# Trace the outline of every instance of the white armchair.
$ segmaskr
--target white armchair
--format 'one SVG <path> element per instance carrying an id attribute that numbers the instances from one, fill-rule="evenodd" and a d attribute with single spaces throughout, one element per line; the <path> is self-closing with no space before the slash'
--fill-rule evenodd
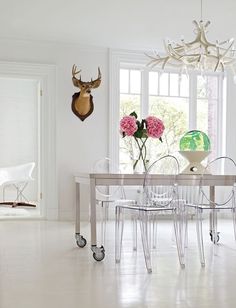
<path id="1" fill-rule="evenodd" d="M 7 205 L 14 207 L 19 206 L 29 206 L 36 207 L 36 205 L 35 204 L 31 204 L 24 194 L 23 193 L 23 192 L 30 181 L 33 181 L 32 173 L 35 167 L 35 162 L 31 162 L 29 163 L 23 164 L 15 166 L 0 168 L 0 186 L 2 186 L 3 192 L 3 200 L 0 204 Z M 13 187 L 16 191 L 16 196 L 15 200 L 11 201 L 9 201 L 5 200 L 5 191 L 7 188 L 11 188 Z"/>

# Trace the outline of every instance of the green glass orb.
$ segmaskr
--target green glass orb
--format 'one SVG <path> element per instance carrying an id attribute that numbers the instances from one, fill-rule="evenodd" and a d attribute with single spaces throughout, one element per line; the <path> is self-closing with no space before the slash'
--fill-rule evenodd
<path id="1" fill-rule="evenodd" d="M 210 151 L 210 142 L 209 138 L 204 132 L 197 130 L 194 130 L 187 132 L 180 140 L 179 146 L 181 151 Z"/>

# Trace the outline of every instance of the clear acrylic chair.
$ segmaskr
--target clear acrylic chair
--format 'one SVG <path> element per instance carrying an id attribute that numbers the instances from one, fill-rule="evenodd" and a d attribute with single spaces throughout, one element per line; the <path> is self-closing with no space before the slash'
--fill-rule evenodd
<path id="1" fill-rule="evenodd" d="M 206 167 L 204 172 L 201 177 L 199 189 L 198 200 L 195 204 L 187 204 L 184 206 L 196 209 L 195 210 L 196 222 L 196 228 L 198 244 L 200 260 L 202 266 L 205 266 L 204 242 L 203 239 L 203 213 L 206 209 L 210 214 L 210 225 L 209 232 L 210 238 L 213 244 L 217 244 L 220 238 L 219 238 L 217 214 L 220 210 L 230 210 L 232 213 L 233 224 L 234 230 L 234 236 L 236 241 L 236 202 L 235 198 L 236 186 L 236 182 L 234 185 L 221 187 L 219 186 L 215 186 L 214 191 L 214 195 L 210 194 L 208 189 L 204 185 L 204 178 L 209 172 L 214 175 L 229 175 L 236 176 L 236 164 L 234 160 L 229 157 L 223 156 L 210 161 Z"/>
<path id="2" fill-rule="evenodd" d="M 121 258 L 121 254 L 124 224 L 124 215 L 127 209 L 131 214 L 136 213 L 136 218 L 139 223 L 142 242 L 142 246 L 147 270 L 150 274 L 152 272 L 151 257 L 149 235 L 150 235 L 149 228 L 149 222 L 152 221 L 156 222 L 158 218 L 158 214 L 162 214 L 164 212 L 169 212 L 172 214 L 171 219 L 173 220 L 173 224 L 178 255 L 181 266 L 184 267 L 184 262 L 182 244 L 182 232 L 183 224 L 178 203 L 178 187 L 176 183 L 176 177 L 179 172 L 179 164 L 176 158 L 171 155 L 167 155 L 155 161 L 148 169 L 145 174 L 143 185 L 142 202 L 136 206 L 132 206 L 125 204 L 116 206 L 116 212 L 115 253 L 116 263 L 119 263 Z M 170 182 L 171 182 L 169 186 L 165 186 L 153 184 L 152 178 L 156 174 L 169 175 Z"/>
<path id="3" fill-rule="evenodd" d="M 132 205 L 136 204 L 136 201 L 131 199 L 127 199 L 124 187 L 121 182 L 121 185 L 115 187 L 107 186 L 96 186 L 96 203 L 101 206 L 102 211 L 101 224 L 101 243 L 103 244 L 105 243 L 106 229 L 106 222 L 108 221 L 109 209 L 112 205 L 127 204 Z M 119 168 L 115 165 L 113 163 L 111 159 L 107 157 L 100 159 L 95 162 L 93 168 L 93 173 L 120 173 Z"/>
<path id="4" fill-rule="evenodd" d="M 3 200 L 0 204 L 7 205 L 9 205 L 13 207 L 20 206 L 30 206 L 34 207 L 37 205 L 30 203 L 25 194 L 24 191 L 29 182 L 33 181 L 32 173 L 35 167 L 35 163 L 34 162 L 30 162 L 30 163 L 23 164 L 9 167 L 1 168 L 0 169 L 0 184 L 3 188 Z M 15 200 L 11 201 L 9 201 L 5 200 L 5 196 L 7 188 L 8 189 L 12 189 L 12 188 L 16 191 L 16 195 Z"/>

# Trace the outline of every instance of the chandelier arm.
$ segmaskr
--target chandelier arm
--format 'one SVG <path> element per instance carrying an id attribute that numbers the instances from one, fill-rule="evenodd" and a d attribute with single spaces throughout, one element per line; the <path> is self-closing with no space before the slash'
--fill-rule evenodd
<path id="1" fill-rule="evenodd" d="M 160 56 L 158 54 L 154 56 L 153 56 L 146 54 L 145 53 L 146 56 L 153 60 L 160 59 Z"/>
<path id="2" fill-rule="evenodd" d="M 163 58 L 154 59 L 147 64 L 147 66 L 150 66 L 152 68 L 159 64 L 160 64 L 165 61 L 165 60 L 167 57 Z"/>
<path id="3" fill-rule="evenodd" d="M 176 58 L 176 56 L 178 60 L 183 61 L 181 60 L 185 57 L 190 57 L 199 58 L 200 55 L 198 54 L 185 54 L 183 55 L 179 53 L 174 49 L 172 48 L 171 50 L 173 51 L 172 55 Z"/>
<path id="4" fill-rule="evenodd" d="M 218 41 L 218 45 L 224 45 L 228 43 L 231 43 L 230 39 L 227 39 L 227 40 L 219 42 Z"/>
<path id="5" fill-rule="evenodd" d="M 222 62 L 220 62 L 222 74 L 223 73 L 225 72 L 224 65 Z"/>
<path id="6" fill-rule="evenodd" d="M 195 20 L 193 20 L 193 23 L 196 27 L 198 31 L 199 33 L 201 29 L 200 28 L 200 23 L 199 23 Z"/>
<path id="7" fill-rule="evenodd" d="M 219 46 L 218 45 L 216 49 L 217 51 L 217 56 L 218 60 L 215 67 L 214 71 L 217 71 L 219 65 L 221 61 L 221 58 Z"/>
<path id="8" fill-rule="evenodd" d="M 214 69 L 214 72 L 216 72 L 219 66 L 220 65 L 221 65 L 221 69 L 224 67 L 223 64 L 219 58 Z"/>
<path id="9" fill-rule="evenodd" d="M 172 59 L 171 57 L 164 57 L 166 58 L 154 59 L 151 61 L 147 63 L 147 67 L 148 66 L 152 68 L 159 64 L 165 61 L 164 66 L 167 64 L 173 67 L 178 67 L 178 68 L 183 66 L 183 65 L 182 61 L 177 60 L 179 59 L 174 59 L 176 61 L 180 63 L 172 63 L 170 62 Z M 163 67 L 163 64 L 162 65 Z"/>
<path id="10" fill-rule="evenodd" d="M 169 59 L 167 58 L 163 61 L 162 66 L 163 71 L 165 67 L 165 66 Z"/>
<path id="11" fill-rule="evenodd" d="M 153 60 L 149 62 L 148 61 L 147 66 L 148 66 L 152 68 L 159 64 L 161 62 L 157 60 Z"/>
<path id="12" fill-rule="evenodd" d="M 200 21 L 199 23 L 195 20 L 192 22 L 195 24 L 196 28 L 197 31 L 195 40 L 194 40 L 188 44 L 190 44 L 199 43 L 205 45 L 205 46 L 212 45 L 206 38 L 205 30 L 210 23 L 209 20 L 205 25 L 204 27 Z"/>
<path id="13" fill-rule="evenodd" d="M 181 58 L 182 54 L 177 51 L 175 47 L 174 49 L 171 45 L 168 45 L 168 51 L 170 55 L 171 56 L 178 59 Z"/>
<path id="14" fill-rule="evenodd" d="M 231 42 L 231 43 L 222 55 L 222 57 L 226 56 L 226 55 L 230 50 L 231 52 L 231 49 L 234 43 L 234 41 Z"/>
<path id="15" fill-rule="evenodd" d="M 236 60 L 236 59 L 229 59 L 225 58 L 227 59 L 223 59 L 224 61 L 222 62 L 226 65 L 228 65 L 235 64 Z"/>
<path id="16" fill-rule="evenodd" d="M 181 67 L 182 65 L 182 64 L 178 59 L 174 58 L 175 62 L 176 61 L 181 63 L 179 64 L 176 63 L 176 64 L 169 62 L 173 59 L 170 57 L 166 57 L 164 61 L 163 60 L 162 69 L 164 69 L 167 63 L 168 64 L 171 66 L 177 67 Z"/>
<path id="17" fill-rule="evenodd" d="M 200 36 L 200 38 L 199 43 L 207 47 L 215 47 L 216 45 L 214 44 L 209 42 L 206 37 L 205 32 L 206 31 L 203 31 Z"/>

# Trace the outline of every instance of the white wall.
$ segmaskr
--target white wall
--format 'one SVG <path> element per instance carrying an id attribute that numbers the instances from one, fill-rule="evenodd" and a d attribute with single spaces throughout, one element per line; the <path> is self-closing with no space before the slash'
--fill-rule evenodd
<path id="1" fill-rule="evenodd" d="M 0 60 L 5 61 L 55 64 L 57 67 L 57 98 L 56 107 L 57 157 L 58 188 L 59 198 L 59 219 L 74 219 L 75 213 L 75 185 L 73 179 L 73 174 L 77 171 L 86 172 L 90 171 L 93 161 L 99 158 L 107 155 L 108 147 L 107 141 L 108 137 L 108 53 L 107 49 L 101 49 L 81 47 L 75 44 L 69 44 L 65 45 L 54 43 L 2 39 L 0 42 L 2 47 L 0 51 Z M 97 78 L 97 68 L 100 67 L 102 74 L 102 82 L 100 87 L 93 91 L 94 103 L 94 113 L 83 122 L 72 113 L 71 108 L 72 94 L 80 90 L 73 86 L 71 79 L 71 69 L 74 62 L 82 71 L 82 79 L 86 81 Z M 88 199 L 87 195 L 82 195 L 84 201 L 82 209 L 82 218 L 88 218 Z"/>

